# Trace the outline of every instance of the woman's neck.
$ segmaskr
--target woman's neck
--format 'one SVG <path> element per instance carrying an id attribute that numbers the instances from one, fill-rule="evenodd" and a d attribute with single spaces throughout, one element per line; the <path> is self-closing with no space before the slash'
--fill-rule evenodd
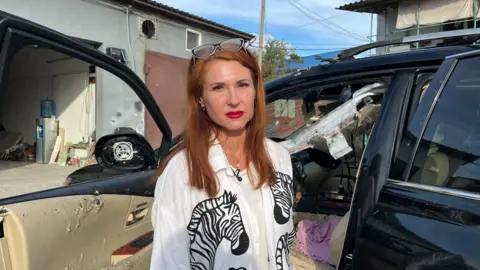
<path id="1" fill-rule="evenodd" d="M 230 164 L 234 166 L 238 169 L 242 170 L 246 168 L 246 161 L 244 149 L 246 138 L 247 133 L 246 129 L 238 132 L 219 132 L 218 139 L 225 153 Z"/>

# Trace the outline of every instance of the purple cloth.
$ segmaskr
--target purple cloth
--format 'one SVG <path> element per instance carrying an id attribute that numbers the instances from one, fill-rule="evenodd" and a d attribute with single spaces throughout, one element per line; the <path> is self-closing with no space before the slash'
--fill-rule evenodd
<path id="1" fill-rule="evenodd" d="M 297 231 L 296 235 L 297 247 L 300 252 L 312 259 L 324 263 L 333 264 L 331 257 L 329 243 L 331 236 L 333 231 L 340 221 L 341 217 L 335 217 L 328 220 L 323 223 L 318 221 L 308 220 L 303 220 L 298 223 Z"/>

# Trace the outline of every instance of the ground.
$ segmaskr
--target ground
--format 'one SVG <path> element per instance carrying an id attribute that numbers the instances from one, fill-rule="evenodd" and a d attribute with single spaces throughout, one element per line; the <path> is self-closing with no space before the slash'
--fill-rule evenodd
<path id="1" fill-rule="evenodd" d="M 66 167 L 55 165 L 40 164 L 29 162 L 22 162 L 0 161 L 0 198 L 4 198 L 48 189 L 61 186 L 64 182 L 67 176 L 79 168 L 77 167 Z"/>

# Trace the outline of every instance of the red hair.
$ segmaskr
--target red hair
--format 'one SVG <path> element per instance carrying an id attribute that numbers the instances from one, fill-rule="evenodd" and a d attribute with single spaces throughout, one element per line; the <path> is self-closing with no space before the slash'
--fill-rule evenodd
<path id="1" fill-rule="evenodd" d="M 255 87 L 256 93 L 254 114 L 251 120 L 247 125 L 247 132 L 244 152 L 246 155 L 247 164 L 253 164 L 259 178 L 257 189 L 266 184 L 272 185 L 275 179 L 273 166 L 266 149 L 265 140 L 265 131 L 267 122 L 265 92 L 261 73 L 255 56 L 242 50 L 236 52 L 217 50 L 215 54 L 205 59 L 196 59 L 195 65 L 193 65 L 193 58 L 190 64 L 188 73 L 187 94 L 188 116 L 185 130 L 181 141 L 162 163 L 159 168 L 155 179 L 161 174 L 169 161 L 172 157 L 182 150 L 185 150 L 188 167 L 189 177 L 189 186 L 203 190 L 211 197 L 215 196 L 219 191 L 216 177 L 209 161 L 209 149 L 213 142 L 211 137 L 212 133 L 218 135 L 218 126 L 201 109 L 199 101 L 203 93 L 203 86 L 207 63 L 215 59 L 218 59 L 238 62 L 250 70 Z"/>

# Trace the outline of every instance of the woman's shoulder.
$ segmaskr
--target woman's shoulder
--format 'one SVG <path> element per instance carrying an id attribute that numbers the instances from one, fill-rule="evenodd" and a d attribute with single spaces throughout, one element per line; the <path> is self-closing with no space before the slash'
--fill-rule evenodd
<path id="1" fill-rule="evenodd" d="M 285 160 L 289 162 L 290 162 L 290 155 L 288 151 L 283 145 L 268 138 L 265 138 L 265 143 L 267 147 L 268 152 L 272 160 L 280 160 L 284 161 Z"/>
<path id="2" fill-rule="evenodd" d="M 164 169 L 158 180 L 168 181 L 168 180 L 173 178 L 177 179 L 179 178 L 183 178 L 185 183 L 187 182 L 188 170 L 188 165 L 186 155 L 186 151 L 183 149 L 174 154 L 173 155 L 166 164 Z"/>

